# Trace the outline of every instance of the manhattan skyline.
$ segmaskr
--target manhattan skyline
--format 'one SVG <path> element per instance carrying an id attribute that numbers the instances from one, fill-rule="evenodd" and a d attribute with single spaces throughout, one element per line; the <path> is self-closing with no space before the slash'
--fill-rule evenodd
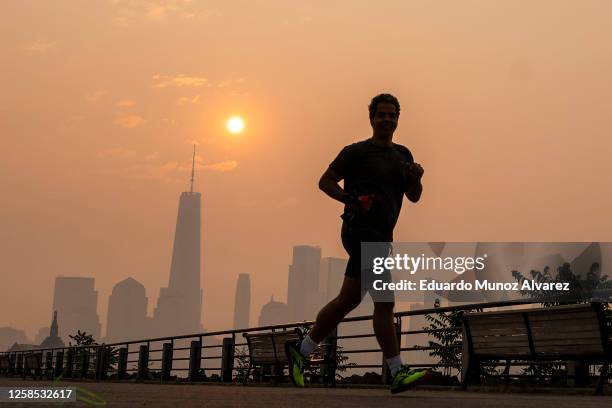
<path id="1" fill-rule="evenodd" d="M 3 96 L 0 100 L 0 190 L 0 268 L 4 293 L 0 297 L 0 325 L 25 329 L 29 338 L 50 322 L 53 280 L 59 275 L 95 278 L 99 317 L 105 331 L 108 298 L 115 284 L 131 276 L 148 289 L 148 316 L 152 315 L 161 287 L 167 287 L 179 194 L 189 189 L 193 142 L 197 145 L 195 190 L 202 194 L 201 260 L 204 328 L 212 330 L 231 327 L 235 284 L 239 273 L 249 273 L 253 281 L 251 319 L 271 297 L 284 302 L 287 291 L 287 270 L 294 245 L 320 246 L 323 257 L 347 257 L 340 243 L 341 205 L 318 191 L 318 179 L 343 146 L 372 136 L 366 108 L 373 95 L 388 91 L 400 99 L 401 113 L 394 140 L 408 147 L 425 169 L 423 199 L 416 205 L 406 202 L 395 230 L 395 241 L 439 242 L 468 241 L 612 241 L 612 190 L 611 173 L 612 93 L 611 2 L 538 0 L 526 5 L 511 1 L 429 2 L 392 0 L 384 9 L 369 2 L 339 1 L 322 6 L 281 1 L 216 3 L 172 0 L 99 1 L 85 5 L 65 0 L 49 2 L 8 0 L 0 16 Z M 244 118 L 244 132 L 230 135 L 224 124 L 234 115 Z"/>

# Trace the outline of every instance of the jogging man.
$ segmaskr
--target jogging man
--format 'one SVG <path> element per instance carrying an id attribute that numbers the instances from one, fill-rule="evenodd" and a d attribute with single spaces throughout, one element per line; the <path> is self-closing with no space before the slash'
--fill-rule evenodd
<path id="1" fill-rule="evenodd" d="M 295 386 L 304 386 L 304 365 L 314 349 L 344 318 L 347 314 L 359 305 L 370 283 L 361 280 L 371 275 L 361 269 L 361 242 L 381 242 L 389 248 L 393 238 L 393 231 L 399 215 L 404 195 L 412 202 L 418 202 L 422 192 L 421 178 L 423 174 L 423 168 L 413 160 L 412 154 L 406 147 L 392 142 L 393 134 L 397 127 L 400 110 L 398 99 L 389 94 L 380 94 L 373 98 L 369 106 L 369 116 L 374 135 L 370 138 L 344 147 L 319 180 L 319 188 L 332 198 L 345 204 L 341 236 L 343 245 L 349 256 L 344 280 L 339 295 L 320 310 L 311 332 L 299 343 L 290 341 L 286 345 L 290 377 Z M 373 324 L 375 334 L 393 378 L 391 388 L 392 393 L 403 391 L 413 386 L 428 374 L 428 370 L 413 370 L 402 364 L 394 326 L 393 301 L 378 302 L 373 296 L 374 303 Z M 344 189 L 337 183 L 344 179 Z"/>

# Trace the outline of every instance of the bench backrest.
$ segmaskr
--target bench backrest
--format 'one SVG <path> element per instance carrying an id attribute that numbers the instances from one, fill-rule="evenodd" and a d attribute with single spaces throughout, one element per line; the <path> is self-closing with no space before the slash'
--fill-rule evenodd
<path id="1" fill-rule="evenodd" d="M 287 364 L 287 360 L 285 352 L 285 341 L 299 340 L 301 336 L 299 330 L 295 330 L 281 331 L 258 333 L 245 333 L 244 336 L 247 340 L 251 364 L 255 365 L 270 364 Z"/>
<path id="2" fill-rule="evenodd" d="M 510 358 L 544 358 L 548 359 L 577 357 L 600 356 L 610 354 L 610 344 L 606 330 L 605 319 L 601 305 L 587 304 L 585 305 L 569 305 L 545 308 L 479 313 L 466 313 L 463 318 L 464 326 L 464 334 L 467 338 L 471 354 L 485 357 Z"/>

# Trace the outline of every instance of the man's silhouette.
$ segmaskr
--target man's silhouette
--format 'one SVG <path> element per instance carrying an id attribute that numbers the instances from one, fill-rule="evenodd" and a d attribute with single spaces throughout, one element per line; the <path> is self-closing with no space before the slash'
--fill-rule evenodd
<path id="1" fill-rule="evenodd" d="M 369 106 L 369 115 L 373 133 L 371 138 L 344 147 L 325 172 L 319 182 L 320 189 L 332 198 L 345 204 L 341 236 L 343 245 L 349 255 L 345 276 L 339 295 L 320 310 L 310 333 L 299 343 L 287 343 L 286 350 L 288 355 L 290 377 L 295 385 L 304 386 L 303 367 L 305 361 L 316 347 L 342 320 L 347 314 L 359 305 L 370 284 L 362 279 L 371 276 L 371 271 L 361 271 L 361 242 L 382 242 L 387 255 L 393 236 L 393 231 L 399 215 L 404 195 L 412 202 L 418 202 L 422 192 L 421 178 L 423 174 L 423 168 L 413 160 L 412 154 L 407 148 L 392 141 L 398 123 L 400 107 L 396 98 L 389 94 L 380 94 L 373 98 Z M 394 326 L 393 301 L 382 302 L 374 299 L 373 327 L 376 337 L 390 369 L 393 378 L 391 393 L 402 391 L 412 386 L 427 375 L 428 371 L 412 370 L 402 364 Z M 337 184 L 344 179 L 344 189 Z"/>

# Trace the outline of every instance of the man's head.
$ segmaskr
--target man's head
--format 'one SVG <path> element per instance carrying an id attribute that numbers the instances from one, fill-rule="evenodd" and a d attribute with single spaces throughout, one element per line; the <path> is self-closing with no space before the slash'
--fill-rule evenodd
<path id="1" fill-rule="evenodd" d="M 393 95 L 387 94 L 379 94 L 372 99 L 369 108 L 369 115 L 371 124 L 375 134 L 382 136 L 391 137 L 397 127 L 400 111 L 400 106 L 398 100 Z"/>

